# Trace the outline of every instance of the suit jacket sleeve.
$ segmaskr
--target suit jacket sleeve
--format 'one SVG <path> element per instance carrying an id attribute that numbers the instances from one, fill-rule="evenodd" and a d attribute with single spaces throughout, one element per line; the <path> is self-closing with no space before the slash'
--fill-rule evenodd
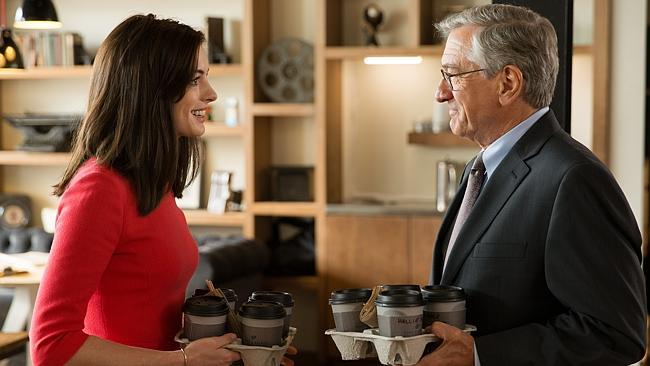
<path id="1" fill-rule="evenodd" d="M 567 310 L 563 313 L 539 323 L 532 323 L 476 338 L 476 345 L 482 365 L 628 365 L 642 358 L 645 348 L 645 289 L 640 260 L 641 239 L 636 222 L 622 192 L 609 172 L 600 164 L 581 162 L 568 169 L 561 182 L 554 202 L 547 233 L 545 240 L 544 267 L 548 289 Z"/>

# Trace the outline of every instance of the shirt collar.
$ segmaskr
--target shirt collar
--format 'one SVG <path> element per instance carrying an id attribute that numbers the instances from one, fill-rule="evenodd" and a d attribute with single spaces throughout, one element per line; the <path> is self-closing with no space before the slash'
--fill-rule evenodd
<path id="1" fill-rule="evenodd" d="M 548 106 L 538 110 L 492 143 L 484 149 L 483 158 L 487 176 L 484 183 L 487 182 L 503 159 L 516 143 L 529 129 L 537 121 L 546 113 L 550 110 Z"/>

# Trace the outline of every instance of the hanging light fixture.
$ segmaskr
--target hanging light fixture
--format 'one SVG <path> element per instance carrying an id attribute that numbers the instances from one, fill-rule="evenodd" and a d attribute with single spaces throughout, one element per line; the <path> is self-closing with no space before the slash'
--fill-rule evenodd
<path id="1" fill-rule="evenodd" d="M 12 37 L 11 30 L 6 25 L 6 5 L 5 0 L 0 0 L 0 29 L 1 33 L 0 46 L 0 68 L 24 68 L 22 57 L 18 48 Z"/>
<path id="2" fill-rule="evenodd" d="M 51 0 L 24 0 L 21 6 L 16 9 L 14 27 L 21 29 L 56 29 L 62 27 L 62 23 L 59 22 L 56 10 Z"/>

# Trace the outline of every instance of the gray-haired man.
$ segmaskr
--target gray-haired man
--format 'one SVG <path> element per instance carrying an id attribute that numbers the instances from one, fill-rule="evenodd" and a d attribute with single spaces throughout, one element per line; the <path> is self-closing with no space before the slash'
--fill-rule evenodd
<path id="1" fill-rule="evenodd" d="M 442 21 L 436 26 L 447 38 L 442 60 L 442 78 L 436 94 L 437 101 L 449 103 L 452 133 L 471 139 L 481 146 L 482 170 L 481 184 L 479 198 L 464 199 L 472 203 L 469 209 L 462 199 L 476 188 L 467 189 L 471 169 L 466 168 L 459 192 L 447 212 L 437 237 L 430 283 L 458 285 L 468 293 L 467 323 L 478 326 L 478 332 L 471 336 L 443 323 L 433 323 L 432 332 L 445 340 L 437 350 L 423 358 L 418 365 L 628 365 L 642 358 L 645 347 L 645 293 L 640 261 L 641 238 L 635 219 L 622 191 L 609 171 L 591 152 L 563 131 L 549 107 L 553 94 L 558 67 L 556 34 L 550 21 L 527 9 L 506 5 L 487 5 L 466 10 Z"/>

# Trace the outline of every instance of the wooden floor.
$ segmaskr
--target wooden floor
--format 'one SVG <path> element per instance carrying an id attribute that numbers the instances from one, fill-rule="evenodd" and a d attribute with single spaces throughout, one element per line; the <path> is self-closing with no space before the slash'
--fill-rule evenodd
<path id="1" fill-rule="evenodd" d="M 380 365 L 379 361 L 377 358 L 365 360 L 344 361 L 337 359 L 332 358 L 327 360 L 319 360 L 318 354 L 310 353 L 305 354 L 301 354 L 293 356 L 290 356 L 296 366 L 371 366 L 375 366 Z"/>
<path id="2" fill-rule="evenodd" d="M 380 365 L 379 360 L 376 358 L 364 360 L 347 361 L 343 361 L 339 359 L 334 359 L 334 358 L 323 361 L 319 360 L 318 355 L 314 353 L 304 353 L 293 356 L 289 356 L 294 362 L 296 366 L 375 366 Z"/>

